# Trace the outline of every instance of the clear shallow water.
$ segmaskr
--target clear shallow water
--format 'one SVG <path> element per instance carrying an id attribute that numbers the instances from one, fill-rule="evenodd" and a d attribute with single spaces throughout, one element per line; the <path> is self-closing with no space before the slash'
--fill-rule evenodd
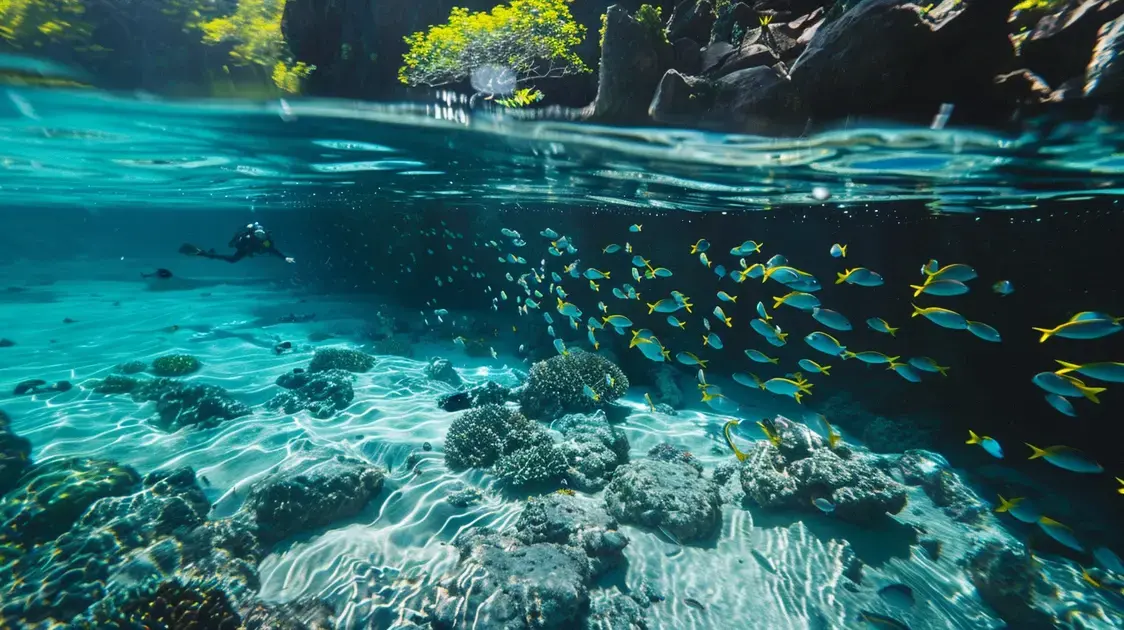
<path id="1" fill-rule="evenodd" d="M 557 122 L 517 121 L 484 111 L 468 111 L 457 98 L 429 105 L 388 105 L 308 100 L 261 102 L 166 102 L 91 92 L 48 91 L 7 88 L 0 94 L 0 180 L 8 203 L 96 208 L 153 207 L 172 209 L 254 207 L 258 209 L 381 205 L 432 200 L 478 208 L 499 202 L 595 205 L 629 210 L 759 210 L 788 205 L 819 205 L 812 189 L 826 186 L 834 203 L 854 204 L 892 200 L 930 203 L 934 212 L 955 213 L 1033 208 L 1047 201 L 1080 201 L 1119 194 L 1124 161 L 1116 152 L 1122 133 L 1113 126 L 1094 122 L 1044 126 L 1039 132 L 1008 135 L 980 131 L 858 126 L 789 140 L 658 129 L 622 129 Z"/>
<path id="2" fill-rule="evenodd" d="M 4 399 L 16 432 L 32 440 L 35 460 L 84 454 L 113 459 L 145 472 L 188 464 L 204 477 L 215 519 L 236 512 L 250 486 L 278 467 L 299 467 L 320 447 L 390 468 L 386 489 L 359 515 L 282 543 L 260 565 L 263 598 L 274 602 L 319 595 L 336 607 L 338 628 L 384 628 L 404 610 L 420 608 L 442 576 L 459 570 L 451 540 L 470 526 L 511 527 L 522 506 L 491 474 L 449 472 L 442 460 L 443 439 L 455 415 L 436 409 L 435 398 L 452 388 L 425 378 L 426 357 L 448 356 L 468 385 L 494 380 L 511 385 L 528 366 L 515 341 L 495 342 L 496 358 L 470 358 L 453 341 L 448 327 L 437 327 L 413 343 L 414 359 L 380 355 L 373 370 L 357 377 L 355 402 L 331 420 L 261 410 L 212 430 L 166 433 L 146 424 L 152 409 L 120 396 L 100 396 L 81 386 L 111 373 L 116 364 L 181 352 L 197 356 L 205 367 L 189 380 L 222 386 L 255 408 L 277 394 L 276 377 L 306 364 L 314 348 L 339 345 L 374 350 L 365 332 L 373 313 L 385 310 L 414 323 L 441 300 L 485 316 L 499 330 L 524 319 L 490 312 L 488 286 L 512 288 L 482 242 L 499 240 L 501 224 L 531 235 L 566 215 L 569 208 L 618 211 L 615 227 L 571 215 L 588 265 L 604 242 L 629 239 L 676 264 L 677 280 L 702 295 L 715 279 L 688 273 L 682 211 L 792 210 L 772 223 L 740 223 L 796 260 L 823 258 L 834 234 L 786 233 L 776 224 L 799 213 L 831 215 L 869 204 L 900 216 L 1010 209 L 1034 223 L 1045 210 L 1082 209 L 1094 195 L 1116 202 L 1115 131 L 1091 126 L 1061 127 L 1050 140 L 974 132 L 863 128 L 786 141 L 663 130 L 623 130 L 501 120 L 448 105 L 414 108 L 319 102 L 261 103 L 159 103 L 100 94 L 6 90 L 0 101 L 0 185 L 6 206 L 0 219 L 21 227 L 42 212 L 63 227 L 9 229 L 7 239 L 44 242 L 42 259 L 10 259 L 0 272 L 3 285 L 18 288 L 0 299 L 0 333 L 19 342 L 3 350 L 0 383 L 66 379 L 80 386 L 66 393 Z M 982 539 L 1042 542 L 1033 532 L 991 516 L 968 536 L 915 487 L 908 508 L 881 529 L 865 529 L 814 513 L 786 514 L 724 506 L 721 533 L 708 544 L 679 546 L 658 531 L 622 524 L 629 566 L 622 585 L 633 590 L 647 579 L 667 598 L 647 612 L 650 628 L 853 628 L 859 609 L 893 614 L 915 628 L 992 628 L 1004 623 L 977 595 L 955 561 Z M 928 231 L 948 229 L 938 253 L 1001 269 L 1040 269 L 1054 292 L 1036 291 L 1019 279 L 1011 331 L 1050 321 L 1075 308 L 1115 309 L 1115 286 L 1084 279 L 1111 251 L 1100 246 L 1060 253 L 1042 241 L 968 233 L 960 217 L 941 217 Z M 313 292 L 288 267 L 263 259 L 235 265 L 164 258 L 183 239 L 221 245 L 230 229 L 260 210 L 274 228 L 295 216 L 336 220 L 341 209 L 371 232 L 346 243 L 338 235 L 323 259 L 300 260 L 297 275 L 316 271 L 344 280 L 348 294 Z M 732 458 L 719 433 L 726 416 L 690 400 L 677 416 L 649 412 L 639 385 L 623 400 L 634 412 L 623 425 L 635 460 L 663 441 L 693 452 L 708 473 Z M 1118 596 L 1083 586 L 1079 569 L 1091 561 L 1061 554 L 1055 544 L 1039 558 L 1057 593 L 1049 605 L 1061 618 L 1070 607 L 1103 612 L 1080 617 L 1085 627 L 1121 627 Z M 483 277 L 435 285 L 420 250 L 445 243 L 434 207 L 446 218 L 462 216 Z M 882 374 L 818 382 L 817 397 L 853 389 L 860 400 L 893 398 L 923 414 L 936 396 L 968 400 L 978 393 L 962 380 L 927 397 Z M 783 398 L 746 390 L 714 371 L 710 379 L 739 402 L 741 417 L 800 416 L 805 409 Z M 868 247 L 891 282 L 904 285 L 890 265 L 908 267 L 911 280 L 919 247 L 905 237 L 892 248 Z M 1009 447 L 1058 427 L 1057 419 L 1016 412 L 1001 437 Z M 890 582 L 908 584 L 920 603 L 907 612 L 890 609 L 873 591 Z M 382 271 L 375 295 L 334 260 L 346 254 Z M 988 349 L 959 350 L 939 336 L 929 340 L 969 373 Z M 920 527 L 946 542 L 943 560 L 931 561 L 916 546 L 910 527 Z M 481 505 L 455 509 L 445 497 L 460 482 L 486 490 Z M 866 565 L 863 590 L 848 587 L 843 541 Z M 141 229 L 112 238 L 99 219 L 124 215 Z M 1004 266 L 984 254 L 1014 250 L 1016 244 L 1040 255 Z M 138 282 L 136 272 L 162 266 L 176 270 L 173 283 Z M 1074 492 L 1067 516 L 1108 510 Z M 880 314 L 909 312 L 903 298 L 877 303 Z M 591 313 L 602 296 L 582 290 L 574 300 Z M 278 324 L 278 316 L 316 312 L 309 324 Z M 74 233 L 87 235 L 74 251 L 51 246 Z M 1110 546 L 1112 524 L 1084 522 Z M 429 441 L 416 476 L 404 461 Z M 622 236 L 632 219 L 647 224 L 643 235 Z M 729 223 L 711 226 L 713 239 L 734 236 Z M 432 268 L 458 262 L 467 241 Z M 272 346 L 291 339 L 296 350 L 278 357 Z M 311 240 L 289 226 L 284 244 Z M 754 297 L 737 315 L 739 328 L 749 321 Z M 828 188 L 830 204 L 812 198 L 816 185 Z M 844 433 L 844 439 L 862 449 L 863 436 Z M 600 503 L 602 492 L 579 495 L 579 500 Z M 881 231 L 846 234 L 877 241 Z M 548 220 L 533 213 L 545 206 L 556 212 Z M 746 428 L 739 441 L 765 437 Z M 719 328 L 734 354 L 742 350 Z M 1017 362 L 1004 354 L 1001 372 Z M 997 484 L 977 488 L 986 497 Z"/>

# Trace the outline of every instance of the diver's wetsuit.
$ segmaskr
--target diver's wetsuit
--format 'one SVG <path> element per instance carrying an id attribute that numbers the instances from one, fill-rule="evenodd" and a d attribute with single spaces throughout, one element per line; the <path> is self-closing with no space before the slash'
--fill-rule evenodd
<path id="1" fill-rule="evenodd" d="M 194 255 L 235 263 L 247 256 L 264 255 L 268 254 L 284 259 L 289 263 L 293 260 L 277 249 L 272 239 L 272 235 L 256 222 L 248 225 L 231 239 L 228 245 L 236 250 L 233 254 L 219 254 L 213 250 L 205 251 L 195 246 L 186 244 L 179 249 L 183 254 Z"/>

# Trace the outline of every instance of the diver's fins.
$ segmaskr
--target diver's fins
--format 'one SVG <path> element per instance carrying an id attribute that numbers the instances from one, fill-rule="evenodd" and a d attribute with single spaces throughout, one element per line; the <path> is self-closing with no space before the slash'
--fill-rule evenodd
<path id="1" fill-rule="evenodd" d="M 193 256 L 201 254 L 203 250 L 197 246 L 191 244 L 185 243 L 179 249 L 179 253 L 186 255 L 193 255 Z"/>

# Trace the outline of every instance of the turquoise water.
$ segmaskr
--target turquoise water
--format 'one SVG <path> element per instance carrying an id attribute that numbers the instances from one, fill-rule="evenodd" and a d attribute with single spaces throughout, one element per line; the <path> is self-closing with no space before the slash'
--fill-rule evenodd
<path id="1" fill-rule="evenodd" d="M 635 464 L 662 442 L 689 451 L 709 484 L 723 467 L 741 466 L 721 431 L 731 418 L 742 421 L 731 438 L 746 452 L 769 448 L 759 418 L 814 427 L 813 413 L 826 415 L 853 456 L 903 482 L 899 454 L 917 446 L 944 453 L 948 473 L 975 495 L 942 503 L 920 485 L 904 485 L 905 509 L 868 523 L 801 504 L 772 508 L 755 505 L 736 482 L 713 483 L 721 498 L 720 523 L 710 535 L 687 541 L 663 528 L 620 519 L 625 564 L 586 582 L 575 616 L 543 619 L 541 627 L 630 627 L 627 617 L 591 614 L 649 584 L 662 597 L 643 608 L 648 628 L 864 628 L 863 610 L 915 628 L 1120 627 L 1123 578 L 1097 549 L 1122 551 L 1113 477 L 1122 473 L 1112 382 L 1099 405 L 1074 396 L 1075 420 L 1049 407 L 1028 380 L 1058 358 L 1083 362 L 1119 358 L 1119 339 L 1054 340 L 1040 346 L 1031 326 L 1053 326 L 1086 309 L 1118 315 L 1124 304 L 1113 272 L 1118 194 L 1115 131 L 1087 123 L 1016 138 L 978 131 L 862 127 L 785 140 L 667 130 L 615 129 L 504 119 L 450 102 L 398 107 L 333 102 L 171 103 L 97 93 L 7 89 L 0 98 L 0 287 L 0 336 L 15 343 L 0 349 L 0 382 L 7 391 L 32 378 L 75 387 L 0 398 L 14 433 L 29 439 L 36 464 L 80 456 L 115 461 L 143 474 L 191 466 L 215 521 L 234 516 L 269 475 L 340 455 L 386 470 L 384 486 L 360 509 L 267 546 L 256 566 L 259 588 L 231 600 L 276 604 L 313 596 L 330 605 L 335 628 L 436 627 L 434 608 L 460 585 L 482 583 L 490 565 L 452 544 L 475 526 L 513 533 L 532 496 L 600 510 L 610 490 L 578 488 L 572 498 L 557 499 L 561 481 L 516 489 L 488 469 L 451 470 L 444 458 L 450 426 L 466 412 L 439 409 L 438 397 L 492 381 L 509 388 L 524 382 L 532 365 L 557 355 L 552 337 L 591 351 L 584 322 L 602 302 L 660 336 L 671 355 L 691 351 L 712 362 L 703 375 L 681 360 L 655 365 L 608 327 L 595 333 L 602 355 L 619 364 L 631 383 L 611 414 Z M 123 364 L 186 353 L 202 364 L 185 382 L 219 386 L 253 412 L 204 428 L 170 429 L 154 421 L 154 403 L 94 390 Z M 853 332 L 830 331 L 793 308 L 769 306 L 781 287 L 714 276 L 713 265 L 740 268 L 729 249 L 752 237 L 763 243 L 759 263 L 778 253 L 820 278 L 823 304 L 850 315 Z M 268 408 L 282 378 L 326 348 L 363 350 L 373 363 L 353 376 L 354 398 L 326 415 Z M 971 263 L 979 272 L 968 296 L 925 299 L 926 306 L 948 305 L 996 326 L 1004 341 L 993 344 L 908 316 L 919 267 L 935 256 L 942 263 Z M 800 338 L 824 329 L 854 347 L 903 356 L 935 356 L 952 371 L 911 384 L 891 371 L 814 352 Z M 177 254 L 184 241 L 218 249 L 248 220 L 266 224 L 294 265 L 266 255 L 232 265 Z M 1015 552 L 1010 564 L 990 567 L 993 578 L 1024 568 L 1036 585 L 1006 608 L 964 566 L 988 542 Z M 803 357 L 837 364 L 831 376 L 805 374 L 815 387 L 803 402 L 743 385 L 734 373 L 785 378 Z M 993 508 L 1015 491 L 1033 501 L 1083 541 L 1079 552 Z M 1026 460 L 1022 442 L 1071 445 L 1094 455 L 1106 471 L 1088 476 Z M 643 306 L 676 289 L 698 304 L 680 332 Z M 749 327 L 758 299 L 793 338 L 784 348 L 765 344 Z M 631 253 L 606 253 L 608 244 L 626 245 L 675 275 L 629 281 Z M 862 263 L 884 274 L 884 287 L 837 286 L 834 275 Z M 5 602 L 30 602 L 18 562 L 0 573 Z M 454 626 L 500 628 L 491 608 L 464 603 Z M 996 438 L 1007 452 L 1001 461 L 963 443 L 970 427 Z M 584 316 L 572 330 L 547 285 L 563 285 Z M 596 289 L 563 269 L 575 260 L 613 274 Z M 462 386 L 430 378 L 433 357 L 450 359 Z M 553 256 L 549 249 L 548 228 L 570 237 L 579 253 Z M 905 330 L 892 337 L 867 330 L 862 321 L 877 315 Z M 483 493 L 476 505 L 454 505 L 449 496 L 467 486 Z M 701 237 L 713 242 L 709 267 L 687 252 Z M 11 627 L 41 627 L 17 607 L 3 611 Z M 751 363 L 741 352 L 752 347 L 778 358 L 778 366 Z M 624 281 L 634 283 L 644 300 L 611 297 Z M 979 507 L 976 520 L 957 519 L 948 504 Z M 911 604 L 882 591 L 893 584 L 911 589 Z M 989 285 L 1010 278 L 1016 292 L 1000 298 Z M 554 417 L 531 417 L 561 442 Z M 831 258 L 832 243 L 850 243 L 847 260 Z M 724 349 L 700 343 L 707 330 L 724 339 Z M 4 498 L 5 521 L 17 507 L 15 490 Z M 517 587 L 553 593 L 547 579 Z M 716 305 L 733 317 L 729 328 L 711 313 Z M 183 565 L 145 579 L 191 574 Z M 719 289 L 742 297 L 735 304 L 713 296 Z M 540 304 L 521 315 L 516 298 Z M 163 267 L 172 278 L 140 277 Z M 699 390 L 725 396 L 707 404 Z M 117 576 L 106 589 L 129 587 Z"/>

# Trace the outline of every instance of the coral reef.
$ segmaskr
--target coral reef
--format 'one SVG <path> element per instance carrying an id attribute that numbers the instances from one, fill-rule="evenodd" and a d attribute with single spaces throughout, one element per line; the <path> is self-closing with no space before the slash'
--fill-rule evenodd
<path id="1" fill-rule="evenodd" d="M 459 387 L 464 383 L 453 367 L 452 362 L 443 358 L 436 357 L 430 359 L 425 371 L 428 378 L 446 383 L 454 387 Z"/>
<path id="2" fill-rule="evenodd" d="M 336 368 L 323 371 L 311 372 L 304 371 L 287 373 L 278 377 L 276 384 L 286 389 L 268 402 L 267 406 L 275 409 L 279 408 L 290 414 L 307 409 L 313 417 L 321 419 L 330 418 L 348 406 L 354 398 L 352 383 L 354 378 L 350 372 Z"/>
<path id="3" fill-rule="evenodd" d="M 691 453 L 685 449 L 667 442 L 662 442 L 649 449 L 647 455 L 649 458 L 668 462 L 684 464 L 696 469 L 701 474 L 703 470 L 702 463 Z"/>
<path id="4" fill-rule="evenodd" d="M 906 484 L 921 486 L 927 495 L 952 519 L 960 522 L 979 523 L 982 516 L 989 512 L 988 506 L 961 480 L 959 475 L 952 471 L 943 457 L 938 454 L 922 450 L 909 450 L 896 461 Z"/>
<path id="5" fill-rule="evenodd" d="M 588 606 L 590 573 L 586 556 L 580 549 L 548 543 L 520 544 L 488 529 L 471 528 L 459 534 L 454 543 L 460 554 L 459 575 L 472 576 L 472 580 L 458 579 L 457 575 L 443 581 L 437 592 L 435 615 L 438 627 L 462 627 L 568 629 L 579 624 Z"/>
<path id="6" fill-rule="evenodd" d="M 528 499 L 515 525 L 513 537 L 524 544 L 549 543 L 568 546 L 583 551 L 588 558 L 590 575 L 594 578 L 624 563 L 623 551 L 629 542 L 627 537 L 617 531 L 618 523 L 593 499 L 557 492 Z"/>
<path id="7" fill-rule="evenodd" d="M 361 351 L 340 347 L 317 348 L 308 368 L 308 372 L 317 372 L 335 369 L 358 373 L 366 372 L 374 367 L 375 358 Z"/>
<path id="8" fill-rule="evenodd" d="M 152 363 L 150 370 L 153 374 L 163 377 L 171 377 L 182 376 L 196 372 L 201 368 L 201 364 L 195 357 L 188 355 L 170 355 L 156 358 Z"/>
<path id="9" fill-rule="evenodd" d="M 542 432 L 539 437 L 528 444 L 508 454 L 501 456 L 496 462 L 493 468 L 493 473 L 507 484 L 515 487 L 558 482 L 563 478 L 567 469 L 566 459 L 562 452 L 554 443 L 549 434 Z"/>
<path id="10" fill-rule="evenodd" d="M 446 495 L 445 500 L 451 505 L 455 507 L 463 508 L 478 504 L 483 498 L 483 494 L 477 489 L 471 486 L 462 484 L 458 484 L 455 489 L 451 489 Z"/>
<path id="11" fill-rule="evenodd" d="M 543 420 L 552 420 L 568 413 L 586 413 L 612 402 L 624 394 L 629 386 L 628 378 L 617 366 L 598 354 L 573 350 L 565 355 L 558 355 L 534 364 L 530 370 L 527 383 L 521 387 L 518 396 L 522 411 L 528 417 Z M 596 401 L 585 394 L 584 386 L 589 386 L 599 396 Z"/>
<path id="12" fill-rule="evenodd" d="M 756 506 L 794 508 L 814 511 L 813 499 L 823 498 L 835 505 L 833 514 L 841 519 L 859 523 L 869 523 L 890 514 L 896 514 L 906 506 L 907 490 L 880 469 L 876 457 L 861 455 L 844 446 L 831 450 L 819 436 L 802 425 L 778 417 L 774 420 L 781 442 L 779 448 L 768 441 L 757 441 L 746 451 L 747 455 L 739 470 L 740 481 L 747 500 Z"/>
<path id="13" fill-rule="evenodd" d="M 238 630 L 243 627 L 242 620 L 222 588 L 211 581 L 172 577 L 150 579 L 139 585 L 117 593 L 99 602 L 90 613 L 89 617 L 76 624 L 78 629 L 131 628 L 166 628 L 180 630 Z"/>
<path id="14" fill-rule="evenodd" d="M 157 416 L 153 423 L 164 431 L 175 431 L 186 426 L 202 428 L 212 428 L 225 421 L 248 415 L 253 412 L 248 406 L 232 398 L 226 390 L 214 385 L 187 383 L 167 378 L 159 378 L 149 381 L 143 381 L 133 395 L 135 400 L 156 402 Z"/>
<path id="15" fill-rule="evenodd" d="M 494 473 L 509 484 L 517 486 L 560 480 L 566 471 L 566 460 L 547 431 L 518 412 L 495 404 L 471 409 L 453 421 L 446 435 L 444 448 L 446 465 L 455 470 L 467 468 L 492 468 Z"/>
<path id="16" fill-rule="evenodd" d="M 605 504 L 610 515 L 623 522 L 657 528 L 667 532 L 684 542 L 708 538 L 716 534 L 721 524 L 721 515 L 718 486 L 711 480 L 703 478 L 697 470 L 689 465 L 658 460 L 649 458 L 633 462 L 618 468 L 605 492 Z"/>
<path id="17" fill-rule="evenodd" d="M 31 463 L 30 458 L 31 446 L 28 440 L 16 434 L 10 430 L 10 418 L 5 411 L 0 410 L 0 498 L 16 486 L 21 476 Z"/>
<path id="18" fill-rule="evenodd" d="M 512 397 L 510 389 L 491 381 L 487 381 L 481 385 L 462 391 L 440 396 L 437 401 L 438 407 L 446 411 L 455 412 L 490 404 L 502 405 Z"/>
<path id="19" fill-rule="evenodd" d="M 242 509 L 256 522 L 258 535 L 265 544 L 282 540 L 292 535 L 322 527 L 357 514 L 381 491 L 386 472 L 359 460 L 341 455 L 331 456 L 316 454 L 311 456 L 313 462 L 303 458 L 286 463 L 287 468 L 273 473 L 254 484 Z"/>
<path id="20" fill-rule="evenodd" d="M 136 391 L 143 381 L 139 379 L 128 376 L 117 374 L 112 374 L 103 379 L 94 381 L 91 387 L 92 391 L 96 393 L 108 395 L 121 394 L 127 394 Z"/>
<path id="21" fill-rule="evenodd" d="M 607 484 L 616 468 L 629 461 L 629 443 L 623 432 L 615 428 L 609 423 L 603 409 L 591 414 L 572 414 L 564 416 L 552 425 L 564 436 L 558 446 L 568 465 L 568 475 L 569 485 L 576 489 L 589 492 L 600 490 Z"/>

